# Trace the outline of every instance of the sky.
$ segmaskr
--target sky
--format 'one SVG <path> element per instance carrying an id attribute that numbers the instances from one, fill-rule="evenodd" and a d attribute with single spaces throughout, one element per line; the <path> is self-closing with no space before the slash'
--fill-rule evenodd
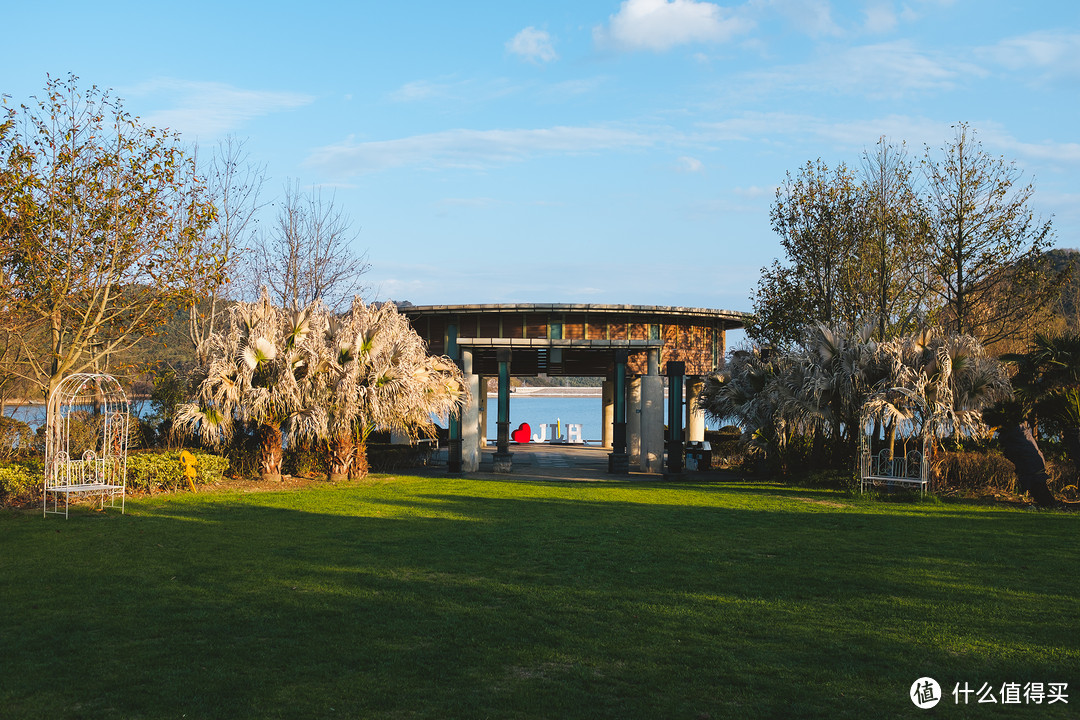
<path id="1" fill-rule="evenodd" d="M 81 84 L 112 88 L 130 113 L 206 148 L 232 135 L 265 170 L 264 201 L 273 202 L 290 182 L 321 189 L 353 221 L 355 252 L 369 254 L 368 299 L 433 304 L 534 302 L 625 303 L 749 311 L 759 272 L 783 253 L 768 216 L 777 186 L 811 159 L 854 167 L 881 137 L 905 145 L 912 160 L 939 155 L 959 122 L 967 122 L 987 153 L 1009 159 L 1035 187 L 1033 209 L 1054 224 L 1057 247 L 1080 248 L 1080 4 L 1072 0 L 908 0 L 904 1 L 754 0 L 739 3 L 690 0 L 548 0 L 544 2 L 190 2 L 183 3 L 17 2 L 3 11 L 8 30 L 0 50 L 0 92 L 17 104 L 42 91 L 47 75 L 78 75 Z"/>

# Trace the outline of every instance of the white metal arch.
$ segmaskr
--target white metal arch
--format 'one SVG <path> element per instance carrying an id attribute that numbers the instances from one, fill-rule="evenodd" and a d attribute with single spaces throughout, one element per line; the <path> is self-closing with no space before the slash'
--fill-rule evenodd
<path id="1" fill-rule="evenodd" d="M 126 465 L 131 417 L 127 395 L 115 377 L 100 373 L 79 373 L 65 377 L 50 395 L 47 408 L 46 427 L 45 480 L 43 496 L 43 512 L 63 513 L 67 517 L 71 497 L 98 496 L 103 507 L 107 497 L 114 508 L 118 500 L 123 513 L 126 493 Z M 65 510 L 58 510 L 61 495 L 65 502 Z M 48 505 L 52 496 L 52 510 Z"/>

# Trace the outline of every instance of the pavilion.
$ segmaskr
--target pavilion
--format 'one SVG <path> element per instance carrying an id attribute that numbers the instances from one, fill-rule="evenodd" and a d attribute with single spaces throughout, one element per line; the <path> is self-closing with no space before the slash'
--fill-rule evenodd
<path id="1" fill-rule="evenodd" d="M 603 376 L 603 446 L 611 449 L 608 471 L 625 474 L 632 467 L 647 473 L 661 471 L 665 448 L 663 369 L 668 378 L 669 454 L 681 466 L 684 442 L 704 440 L 704 418 L 695 403 L 706 375 L 723 365 L 727 330 L 745 327 L 748 313 L 700 308 L 597 304 L 515 304 L 494 304 L 407 306 L 398 308 L 427 343 L 430 354 L 450 356 L 462 367 L 472 398 L 459 420 L 450 422 L 450 471 L 477 471 L 486 427 L 487 377 L 498 377 L 498 432 L 495 472 L 511 472 L 509 413 L 510 378 L 514 376 Z"/>

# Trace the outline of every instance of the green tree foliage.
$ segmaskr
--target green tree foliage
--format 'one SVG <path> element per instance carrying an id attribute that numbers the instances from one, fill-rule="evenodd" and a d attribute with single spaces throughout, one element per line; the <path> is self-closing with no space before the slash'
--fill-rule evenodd
<path id="1" fill-rule="evenodd" d="M 789 172 L 771 211 L 772 227 L 779 237 L 785 256 L 763 270 L 753 298 L 756 319 L 747 330 L 753 340 L 784 347 L 800 341 L 816 322 L 851 333 L 872 322 L 879 340 L 910 332 L 924 322 L 950 327 L 954 333 L 971 335 L 988 344 L 1025 334 L 1056 296 L 1064 275 L 1051 269 L 1046 256 L 1052 239 L 1050 222 L 1037 221 L 1030 206 L 1033 184 L 1023 184 L 1014 164 L 985 153 L 969 126 L 960 124 L 954 139 L 938 156 L 927 149 L 920 183 L 903 146 L 880 140 L 874 150 L 864 152 L 859 177 L 842 164 L 832 170 L 820 160 L 807 163 L 794 179 Z"/>
<path id="2" fill-rule="evenodd" d="M 795 178 L 789 173 L 784 184 L 778 189 L 771 213 L 772 227 L 779 236 L 787 264 L 775 260 L 771 267 L 763 269 L 754 297 L 756 319 L 749 331 L 752 337 L 785 344 L 799 340 L 806 324 L 816 320 L 847 328 L 854 328 L 863 311 L 859 306 L 860 246 L 866 227 L 862 196 L 854 175 L 843 163 L 833 170 L 819 160 L 807 163 Z"/>
<path id="3" fill-rule="evenodd" d="M 199 240 L 215 212 L 176 136 L 144 125 L 124 111 L 120 101 L 96 86 L 81 92 L 75 76 L 48 79 L 43 95 L 30 104 L 8 109 L 0 126 L 0 237 L 2 243 L 0 301 L 21 352 L 20 374 L 49 394 L 65 375 L 105 365 L 107 359 L 132 347 L 174 314 L 189 286 L 188 279 L 203 272 L 214 259 L 199 250 Z"/>

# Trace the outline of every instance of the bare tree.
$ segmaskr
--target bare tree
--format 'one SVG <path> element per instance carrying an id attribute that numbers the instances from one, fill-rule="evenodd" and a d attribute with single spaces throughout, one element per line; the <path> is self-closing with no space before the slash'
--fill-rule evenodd
<path id="1" fill-rule="evenodd" d="M 359 278 L 370 268 L 366 252 L 359 252 L 354 248 L 359 232 L 351 232 L 351 221 L 336 204 L 335 197 L 324 198 L 320 189 L 314 187 L 310 193 L 301 192 L 299 182 L 286 184 L 275 226 L 269 233 L 260 234 L 252 255 L 253 273 L 257 285 L 267 287 L 274 302 L 283 307 L 294 309 L 304 308 L 316 300 L 320 300 L 333 311 L 343 310 L 349 306 L 353 298 L 364 290 Z"/>
<path id="2" fill-rule="evenodd" d="M 255 244 L 257 215 L 261 207 L 260 194 L 265 178 L 265 166 L 254 162 L 245 148 L 245 141 L 229 135 L 217 144 L 206 166 L 205 173 L 210 199 L 216 209 L 215 221 L 203 240 L 204 252 L 215 259 L 212 272 L 200 277 L 191 277 L 200 286 L 193 288 L 193 300 L 189 306 L 188 334 L 201 364 L 207 360 L 202 354 L 205 340 L 214 333 L 222 310 L 221 303 L 234 295 L 229 291 L 242 271 L 241 261 Z"/>
<path id="3" fill-rule="evenodd" d="M 867 225 L 861 257 L 866 271 L 864 275 L 867 304 L 877 315 L 877 339 L 884 341 L 892 334 L 911 330 L 920 315 L 927 292 L 925 285 L 915 280 L 925 276 L 927 252 L 927 225 L 921 203 L 913 183 L 913 169 L 904 144 L 896 145 L 881 137 L 874 151 L 864 150 L 862 161 L 862 185 Z"/>
<path id="4" fill-rule="evenodd" d="M 957 334 L 973 334 L 988 344 L 1022 331 L 1053 297 L 1049 290 L 1063 278 L 1047 275 L 1041 259 L 1052 243 L 1051 223 L 1036 218 L 1029 204 L 1034 192 L 1033 184 L 1021 184 L 1021 173 L 1013 163 L 986 153 L 966 123 L 957 124 L 954 141 L 944 148 L 940 161 L 928 153 L 924 164 L 927 180 L 927 201 L 932 241 L 928 285 L 942 303 L 942 319 Z"/>

